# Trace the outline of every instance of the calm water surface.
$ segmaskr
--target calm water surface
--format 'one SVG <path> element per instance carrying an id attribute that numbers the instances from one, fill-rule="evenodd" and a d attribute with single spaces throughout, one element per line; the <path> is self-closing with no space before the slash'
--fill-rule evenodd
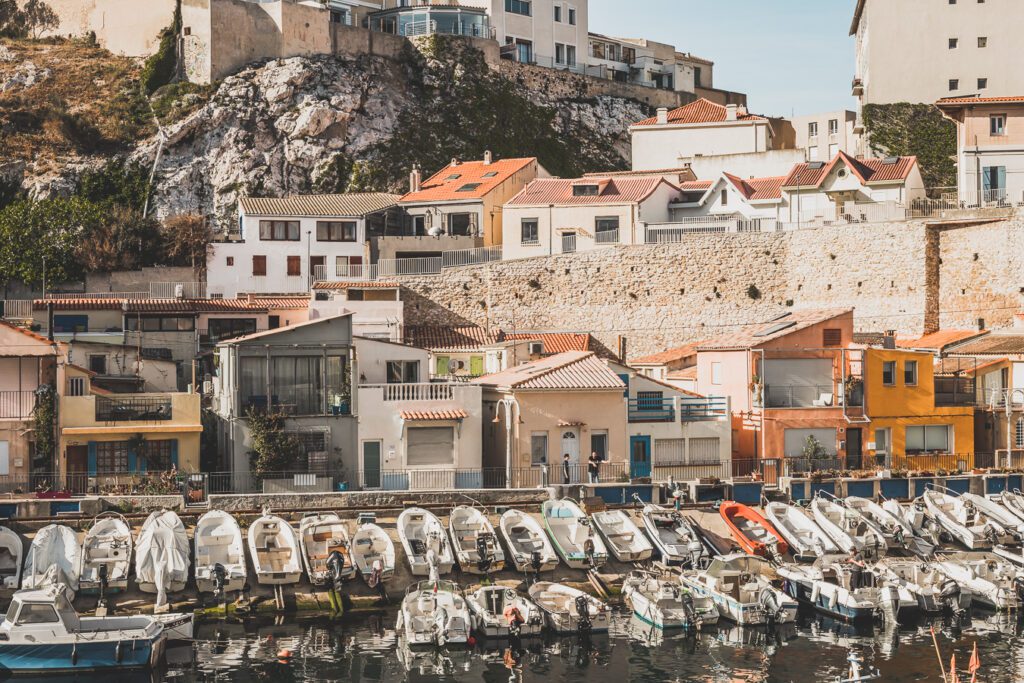
<path id="1" fill-rule="evenodd" d="M 171 649 L 169 669 L 153 676 L 154 680 L 195 681 L 350 681 L 354 683 L 385 681 L 484 681 L 488 683 L 530 681 L 564 682 L 687 681 L 761 682 L 831 681 L 844 670 L 847 651 L 852 648 L 881 670 L 884 682 L 941 681 L 928 623 L 895 630 L 879 629 L 858 630 L 810 615 L 803 615 L 799 623 L 774 630 L 729 628 L 727 624 L 691 637 L 676 635 L 663 637 L 623 613 L 616 618 L 611 634 L 592 636 L 588 642 L 575 637 L 524 640 L 521 651 L 509 652 L 503 643 L 480 642 L 475 646 L 411 652 L 400 644 L 394 630 L 394 612 L 347 622 L 314 621 L 207 623 L 198 628 L 196 646 Z M 987 683 L 1024 682 L 1024 637 L 1016 617 L 978 614 L 956 634 L 936 622 L 935 628 L 946 665 L 955 649 L 959 668 L 966 668 L 973 643 L 977 641 L 983 667 L 978 679 Z M 288 661 L 277 658 L 282 648 L 294 651 Z"/>

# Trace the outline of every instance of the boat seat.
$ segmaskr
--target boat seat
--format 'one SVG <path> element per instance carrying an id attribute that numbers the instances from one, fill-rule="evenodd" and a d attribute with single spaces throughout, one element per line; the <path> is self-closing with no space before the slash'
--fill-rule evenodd
<path id="1" fill-rule="evenodd" d="M 201 541 L 204 546 L 220 546 L 231 545 L 234 539 L 233 536 L 225 534 L 221 534 L 217 535 L 212 535 L 201 539 Z"/>
<path id="2" fill-rule="evenodd" d="M 326 542 L 331 540 L 336 537 L 334 531 L 328 530 L 329 531 L 317 532 L 312 535 L 313 540 L 317 542 Z"/>
<path id="3" fill-rule="evenodd" d="M 612 533 L 607 535 L 611 539 L 620 539 L 625 540 L 630 543 L 634 537 L 634 533 L 629 531 L 624 531 L 622 532 Z"/>

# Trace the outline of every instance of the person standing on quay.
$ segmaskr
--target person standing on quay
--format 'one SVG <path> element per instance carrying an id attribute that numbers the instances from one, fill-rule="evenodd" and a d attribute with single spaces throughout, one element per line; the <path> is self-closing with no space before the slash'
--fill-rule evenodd
<path id="1" fill-rule="evenodd" d="M 588 460 L 588 469 L 589 481 L 594 484 L 599 483 L 599 471 L 600 459 L 596 451 L 593 451 Z"/>

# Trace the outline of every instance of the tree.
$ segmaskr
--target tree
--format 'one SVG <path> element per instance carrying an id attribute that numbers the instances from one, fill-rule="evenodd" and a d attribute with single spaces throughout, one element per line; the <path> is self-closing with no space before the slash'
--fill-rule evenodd
<path id="1" fill-rule="evenodd" d="M 33 39 L 38 39 L 42 33 L 57 28 L 60 22 L 56 12 L 42 0 L 27 0 L 22 11 L 24 18 L 24 26 L 32 36 Z"/>
<path id="2" fill-rule="evenodd" d="M 809 435 L 806 439 L 802 454 L 804 458 L 812 460 L 827 458 L 829 454 L 824 447 L 813 435 Z"/>
<path id="3" fill-rule="evenodd" d="M 250 468 L 256 479 L 261 479 L 267 474 L 287 471 L 297 466 L 300 457 L 303 453 L 302 445 L 296 437 L 285 432 L 286 416 L 282 413 L 263 412 L 250 409 L 247 415 L 247 419 L 250 432 L 252 447 L 250 454 Z"/>
<path id="4" fill-rule="evenodd" d="M 132 270 L 158 262 L 164 249 L 158 224 L 154 219 L 143 218 L 140 213 L 128 207 L 113 205 L 104 215 L 100 223 L 79 242 L 77 253 L 79 262 L 87 272 L 106 272 L 118 270 Z"/>
<path id="5" fill-rule="evenodd" d="M 102 224 L 107 208 L 76 197 L 33 201 L 24 199 L 15 201 L 0 211 L 0 282 L 21 281 L 28 283 L 40 283 L 45 276 L 48 282 L 68 281 L 80 277 L 84 268 L 78 257 L 79 242 Z"/>
<path id="6" fill-rule="evenodd" d="M 208 221 L 202 216 L 195 214 L 181 214 L 165 218 L 163 225 L 164 252 L 171 262 L 178 265 L 188 265 L 198 272 L 205 272 L 207 257 L 211 249 L 214 233 Z"/>
<path id="7" fill-rule="evenodd" d="M 0 0 L 0 36 L 11 37 L 20 37 L 24 32 L 24 16 L 18 6 L 16 0 Z"/>

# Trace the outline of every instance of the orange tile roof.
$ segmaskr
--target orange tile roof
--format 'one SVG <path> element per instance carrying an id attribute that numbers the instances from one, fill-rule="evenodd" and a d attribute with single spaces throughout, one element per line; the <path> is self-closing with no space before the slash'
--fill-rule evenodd
<path id="1" fill-rule="evenodd" d="M 697 352 L 700 342 L 694 342 L 685 345 L 635 359 L 631 361 L 630 365 L 661 365 L 678 361 L 695 356 Z"/>
<path id="2" fill-rule="evenodd" d="M 670 380 L 697 380 L 698 370 L 697 366 L 692 366 L 684 369 L 670 371 L 666 373 L 666 378 Z"/>
<path id="3" fill-rule="evenodd" d="M 293 297 L 253 297 L 252 304 L 258 308 L 275 309 L 293 309 L 297 310 L 308 309 L 309 305 L 309 296 L 297 296 Z"/>
<path id="4" fill-rule="evenodd" d="M 500 339 L 500 332 L 490 332 L 479 326 L 406 326 L 404 333 L 404 339 L 407 344 L 421 348 L 434 350 L 473 349 L 497 343 Z"/>
<path id="5" fill-rule="evenodd" d="M 778 339 L 820 323 L 851 313 L 852 309 L 835 308 L 837 309 L 815 309 L 800 311 L 794 311 L 785 316 L 771 321 L 745 326 L 736 332 L 703 342 L 699 343 L 698 350 L 724 350 L 757 348 L 768 342 Z"/>
<path id="6" fill-rule="evenodd" d="M 841 151 L 827 163 L 818 166 L 816 162 L 807 162 L 795 165 L 782 184 L 782 188 L 801 187 L 819 187 L 836 165 L 842 162 L 865 184 L 905 180 L 917 162 L 917 156 L 896 157 L 896 163 L 888 164 L 882 159 L 857 159 Z"/>
<path id="7" fill-rule="evenodd" d="M 493 374 L 474 379 L 472 383 L 510 389 L 562 390 L 621 390 L 625 388 L 623 381 L 608 367 L 607 363 L 591 352 L 569 351 L 527 363 Z"/>
<path id="8" fill-rule="evenodd" d="M 1011 332 L 993 332 L 993 333 L 969 340 L 950 349 L 948 353 L 952 355 L 1006 355 L 1019 356 L 1024 355 L 1024 334 Z"/>
<path id="9" fill-rule="evenodd" d="M 668 112 L 668 123 L 678 125 L 725 122 L 727 115 L 727 110 L 725 106 L 710 101 L 703 97 L 693 102 Z M 741 113 L 737 111 L 737 121 L 760 120 L 766 120 L 764 116 L 748 113 Z M 632 124 L 636 126 L 650 126 L 657 125 L 657 117 L 652 117 Z"/>
<path id="10" fill-rule="evenodd" d="M 781 189 L 786 176 L 751 178 L 745 179 L 726 173 L 724 175 L 747 200 L 754 201 L 777 199 L 781 199 L 782 195 Z"/>
<path id="11" fill-rule="evenodd" d="M 899 348 L 914 349 L 926 349 L 940 351 L 944 350 L 947 346 L 987 334 L 987 331 L 967 330 L 941 330 L 913 339 L 897 339 L 896 344 Z"/>
<path id="12" fill-rule="evenodd" d="M 399 204 L 476 199 L 484 197 L 514 175 L 537 161 L 535 157 L 498 160 L 486 165 L 483 161 L 469 161 L 447 166 L 422 183 L 420 191 L 407 193 L 399 199 Z M 460 192 L 459 189 L 469 184 L 480 184 L 475 189 Z"/>
<path id="13" fill-rule="evenodd" d="M 253 312 L 264 311 L 268 309 L 306 309 L 309 304 L 309 296 L 255 296 L 251 298 L 219 299 L 129 299 L 109 298 L 39 299 L 33 301 L 33 310 L 46 310 L 47 304 L 53 303 L 56 310 L 123 310 L 127 312 L 176 312 L 207 313 L 240 311 Z"/>
<path id="14" fill-rule="evenodd" d="M 660 185 L 664 184 L 671 188 L 675 188 L 672 184 L 660 177 L 624 178 L 549 179 L 538 179 L 531 182 L 508 202 L 507 205 L 532 206 L 564 205 L 568 206 L 614 204 L 631 204 L 643 201 L 653 194 Z M 574 196 L 574 187 L 580 185 L 594 185 L 598 185 L 598 195 Z"/>
<path id="15" fill-rule="evenodd" d="M 4 320 L 0 320 L 0 324 L 4 327 L 29 338 L 37 342 L 48 345 L 56 345 L 58 342 L 53 341 L 26 328 L 16 325 L 14 325 Z"/>
<path id="16" fill-rule="evenodd" d="M 714 181 L 708 180 L 697 180 L 693 181 L 688 181 L 680 184 L 680 189 L 685 192 L 693 192 L 697 191 L 704 192 L 708 190 L 714 183 Z"/>
<path id="17" fill-rule="evenodd" d="M 33 301 L 33 310 L 47 310 L 48 304 L 53 304 L 54 310 L 121 310 L 124 299 L 117 299 L 96 297 L 98 298 L 71 298 L 63 299 L 57 298 L 37 299 Z"/>
<path id="18" fill-rule="evenodd" d="M 464 419 L 468 417 L 468 413 L 464 410 L 460 409 L 455 409 L 451 410 L 415 411 L 400 411 L 400 418 L 407 421 L 424 421 L 455 420 Z"/>
<path id="19" fill-rule="evenodd" d="M 966 105 L 991 103 L 995 104 L 1004 103 L 1024 103 L 1024 95 L 1020 96 L 984 97 L 955 97 L 939 99 L 935 104 L 940 107 L 946 105 Z"/>
<path id="20" fill-rule="evenodd" d="M 393 281 L 370 280 L 366 281 L 343 281 L 339 282 L 321 281 L 315 282 L 313 286 L 313 290 L 346 290 L 352 288 L 400 288 L 400 283 Z"/>
<path id="21" fill-rule="evenodd" d="M 543 342 L 544 354 L 553 354 L 568 351 L 590 351 L 590 333 L 543 333 L 517 333 L 503 334 L 502 338 L 506 340 L 534 340 Z"/>
<path id="22" fill-rule="evenodd" d="M 654 176 L 666 176 L 673 175 L 678 177 L 681 181 L 696 180 L 696 178 L 691 167 L 688 165 L 680 167 L 646 170 L 628 170 L 597 172 L 588 172 L 583 175 L 584 178 L 607 177 Z"/>

